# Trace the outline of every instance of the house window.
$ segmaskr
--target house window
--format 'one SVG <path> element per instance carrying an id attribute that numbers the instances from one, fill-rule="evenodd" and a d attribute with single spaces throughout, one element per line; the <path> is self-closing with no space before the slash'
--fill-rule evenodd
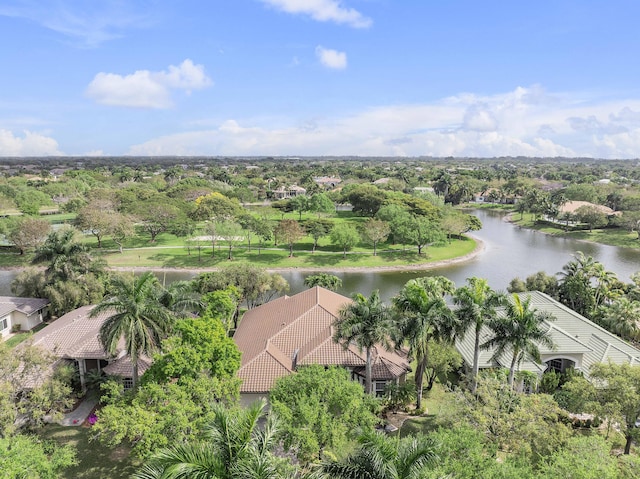
<path id="1" fill-rule="evenodd" d="M 376 381 L 375 384 L 375 393 L 376 397 L 383 397 L 384 395 L 384 391 L 386 386 L 386 382 L 384 381 Z"/>
<path id="2" fill-rule="evenodd" d="M 0 331 L 3 331 L 7 329 L 8 327 L 8 318 L 6 317 L 1 320 L 0 321 Z"/>
<path id="3" fill-rule="evenodd" d="M 548 366 L 547 370 L 549 371 L 562 372 L 562 360 L 560 359 L 553 359 L 547 362 Z"/>
<path id="4" fill-rule="evenodd" d="M 129 389 L 133 388 L 133 379 L 131 378 L 123 378 L 123 386 L 125 390 L 129 390 Z"/>

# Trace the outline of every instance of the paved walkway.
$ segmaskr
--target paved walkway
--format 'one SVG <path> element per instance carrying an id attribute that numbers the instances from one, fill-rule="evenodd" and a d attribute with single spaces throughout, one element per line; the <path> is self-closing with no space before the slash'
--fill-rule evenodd
<path id="1" fill-rule="evenodd" d="M 62 419 L 58 423 L 64 426 L 79 426 L 85 421 L 93 409 L 98 403 L 98 395 L 94 392 L 89 392 L 77 407 L 72 411 L 64 415 Z"/>

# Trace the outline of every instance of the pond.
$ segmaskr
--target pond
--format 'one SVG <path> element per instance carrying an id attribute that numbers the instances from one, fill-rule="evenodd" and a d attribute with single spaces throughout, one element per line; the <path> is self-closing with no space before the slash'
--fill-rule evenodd
<path id="1" fill-rule="evenodd" d="M 343 286 L 339 292 L 348 296 L 355 291 L 367 295 L 375 289 L 380 290 L 381 297 L 387 299 L 394 295 L 408 280 L 423 276 L 443 275 L 455 282 L 457 286 L 463 285 L 466 278 L 473 276 L 486 278 L 494 289 L 505 289 L 514 277 L 524 278 L 538 271 L 544 271 L 548 274 L 554 274 L 561 271 L 563 265 L 572 259 L 572 254 L 581 251 L 603 263 L 607 269 L 615 272 L 622 281 L 628 282 L 631 275 L 640 270 L 640 249 L 620 248 L 547 235 L 535 231 L 520 228 L 506 221 L 503 212 L 487 210 L 473 211 L 483 223 L 483 228 L 473 235 L 484 243 L 484 250 L 475 258 L 466 262 L 424 271 L 394 272 L 333 272 L 343 280 Z M 304 289 L 304 278 L 311 273 L 293 270 L 281 274 L 289 281 L 291 288 L 290 293 L 296 293 Z M 0 294 L 10 295 L 10 283 L 18 272 L 12 271 L 0 271 Z M 169 283 L 176 280 L 193 278 L 193 273 L 167 271 L 158 274 L 160 280 Z"/>

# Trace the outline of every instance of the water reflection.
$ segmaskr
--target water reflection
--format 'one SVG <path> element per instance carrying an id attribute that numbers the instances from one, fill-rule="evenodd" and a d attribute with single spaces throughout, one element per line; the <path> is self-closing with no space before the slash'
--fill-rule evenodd
<path id="1" fill-rule="evenodd" d="M 458 285 L 462 285 L 467 277 L 476 276 L 486 278 L 494 289 L 505 289 L 511 280 L 517 276 L 522 278 L 541 270 L 549 274 L 554 274 L 560 271 L 576 251 L 582 251 L 603 263 L 606 268 L 616 273 L 621 280 L 627 282 L 632 274 L 640 270 L 640 249 L 619 248 L 546 235 L 530 230 L 518 228 L 505 221 L 503 213 L 485 210 L 479 210 L 474 213 L 481 219 L 484 228 L 475 234 L 485 245 L 484 251 L 477 257 L 465 263 L 446 266 L 434 270 L 402 272 L 335 272 L 343 281 L 341 293 L 349 296 L 356 291 L 366 295 L 378 288 L 382 298 L 387 299 L 394 295 L 408 280 L 427 275 L 442 275 L 448 277 Z M 282 274 L 291 284 L 290 294 L 304 290 L 304 278 L 310 273 L 293 270 Z M 10 283 L 17 273 L 13 271 L 0 271 L 0 294 L 10 294 Z M 183 272 L 158 273 L 159 280 L 168 284 L 176 280 L 193 278 L 194 274 Z"/>

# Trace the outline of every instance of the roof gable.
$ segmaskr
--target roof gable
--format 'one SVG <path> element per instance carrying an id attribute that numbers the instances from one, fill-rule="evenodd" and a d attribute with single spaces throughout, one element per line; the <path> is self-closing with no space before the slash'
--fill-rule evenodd
<path id="1" fill-rule="evenodd" d="M 312 364 L 337 365 L 356 367 L 364 364 L 364 355 L 355 347 L 350 345 L 347 349 L 333 341 L 333 323 L 337 318 L 342 307 L 352 301 L 348 298 L 320 287 L 314 287 L 290 297 L 284 296 L 245 313 L 234 336 L 235 341 L 242 353 L 241 367 L 238 375 L 243 379 L 242 392 L 268 392 L 277 378 L 292 372 L 297 364 L 303 365 Z M 392 371 L 406 371 L 410 368 L 405 359 L 394 353 L 388 353 L 384 359 L 397 365 Z"/>

